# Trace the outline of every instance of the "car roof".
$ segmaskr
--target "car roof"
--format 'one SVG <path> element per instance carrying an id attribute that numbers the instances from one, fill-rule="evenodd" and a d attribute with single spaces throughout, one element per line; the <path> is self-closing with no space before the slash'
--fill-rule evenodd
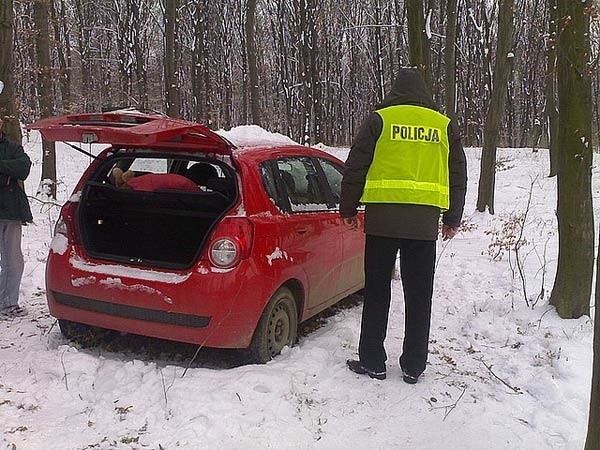
<path id="1" fill-rule="evenodd" d="M 248 162 L 260 163 L 265 160 L 298 155 L 315 157 L 328 159 L 342 165 L 345 163 L 335 156 L 321 150 L 312 147 L 304 146 L 298 144 L 292 145 L 272 145 L 262 146 L 257 144 L 252 146 L 238 147 L 231 152 L 238 159 L 242 159 Z"/>

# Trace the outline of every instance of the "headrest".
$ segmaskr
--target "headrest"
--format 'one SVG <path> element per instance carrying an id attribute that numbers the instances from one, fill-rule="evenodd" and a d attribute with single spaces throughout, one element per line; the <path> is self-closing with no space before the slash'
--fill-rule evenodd
<path id="1" fill-rule="evenodd" d="M 218 175 L 216 168 L 210 164 L 201 162 L 198 162 L 189 167 L 186 172 L 185 176 L 194 182 L 199 185 L 205 186 L 208 179 L 210 178 L 217 177 Z"/>

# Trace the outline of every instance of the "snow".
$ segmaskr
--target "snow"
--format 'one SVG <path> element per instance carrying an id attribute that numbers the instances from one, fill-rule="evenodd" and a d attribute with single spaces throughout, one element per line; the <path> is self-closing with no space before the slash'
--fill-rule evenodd
<path id="1" fill-rule="evenodd" d="M 50 250 L 58 254 L 62 255 L 67 251 L 68 247 L 68 242 L 67 237 L 61 234 L 56 234 L 53 238 L 50 245 Z"/>
<path id="2" fill-rule="evenodd" d="M 278 259 L 288 259 L 287 253 L 283 251 L 278 247 L 276 247 L 273 251 L 273 252 L 266 256 L 268 264 L 271 266 L 273 265 L 273 260 Z"/>
<path id="3" fill-rule="evenodd" d="M 152 270 L 127 267 L 118 265 L 108 264 L 97 264 L 91 263 L 75 255 L 70 257 L 70 262 L 73 267 L 83 272 L 112 275 L 143 280 L 154 281 L 173 284 L 177 284 L 182 283 L 190 277 L 190 274 L 181 275 L 165 272 L 160 272 Z"/>
<path id="4" fill-rule="evenodd" d="M 547 303 L 556 267 L 557 239 L 555 179 L 548 177 L 548 156 L 546 150 L 499 149 L 495 216 L 474 212 L 481 149 L 468 149 L 469 187 L 464 225 L 456 238 L 448 242 L 439 241 L 429 363 L 418 385 L 404 384 L 396 362 L 402 348 L 403 312 L 401 281 L 395 281 L 386 346 L 389 357 L 387 381 L 378 381 L 348 372 L 344 360 L 356 357 L 362 307 L 351 302 L 327 318 L 312 322 L 311 331 L 302 332 L 299 343 L 266 365 L 238 365 L 235 352 L 202 349 L 192 363 L 197 347 L 142 338 L 120 336 L 103 345 L 83 349 L 62 337 L 45 304 L 44 263 L 50 247 L 59 252 L 61 243 L 50 240 L 58 209 L 32 201 L 35 223 L 24 228 L 23 247 L 26 263 L 20 299 L 28 315 L 0 320 L 0 421 L 3 425 L 0 449 L 36 450 L 123 449 L 340 449 L 582 449 L 587 425 L 592 359 L 592 323 L 587 317 L 562 321 Z M 90 159 L 62 145 L 57 146 L 59 202 L 66 201 Z M 132 274 L 110 265 L 85 265 L 80 261 L 81 276 L 73 279 L 74 285 L 88 283 L 96 273 L 110 274 L 116 283 L 130 276 L 154 280 L 161 272 L 139 270 Z M 29 193 L 35 192 L 41 173 L 41 145 L 35 132 L 25 146 L 35 164 L 25 186 Z M 523 283 L 516 268 L 515 237 L 521 223 L 525 225 L 518 253 L 524 266 L 528 307 L 524 298 Z M 257 128 L 232 129 L 231 134 L 256 138 Z M 596 201 L 600 193 L 597 164 L 593 165 L 593 195 Z M 344 159 L 349 150 L 320 147 Z M 178 282 L 165 274 L 165 282 Z"/>
<path id="5" fill-rule="evenodd" d="M 270 132 L 256 125 L 243 125 L 227 131 L 223 130 L 218 130 L 217 133 L 225 138 L 238 147 L 270 146 L 285 145 L 299 145 L 289 137 L 278 133 Z"/>

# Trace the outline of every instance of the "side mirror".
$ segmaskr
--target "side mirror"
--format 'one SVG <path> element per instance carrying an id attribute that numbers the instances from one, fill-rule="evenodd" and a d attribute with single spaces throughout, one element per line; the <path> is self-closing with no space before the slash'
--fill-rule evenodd
<path id="1" fill-rule="evenodd" d="M 3 91 L 4 87 L 4 82 L 0 80 L 0 95 Z"/>

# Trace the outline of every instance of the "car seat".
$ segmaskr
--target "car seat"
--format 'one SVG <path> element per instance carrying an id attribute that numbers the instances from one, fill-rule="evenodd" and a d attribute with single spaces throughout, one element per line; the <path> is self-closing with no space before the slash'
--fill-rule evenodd
<path id="1" fill-rule="evenodd" d="M 209 178 L 206 182 L 206 188 L 210 191 L 217 192 L 230 199 L 234 198 L 236 194 L 235 187 L 235 182 L 233 178 L 228 178 L 215 177 Z"/>
<path id="2" fill-rule="evenodd" d="M 202 162 L 198 162 L 189 167 L 184 175 L 195 183 L 200 186 L 206 186 L 207 181 L 208 179 L 218 177 L 218 173 L 216 169 L 213 165 L 206 163 Z"/>
<path id="3" fill-rule="evenodd" d="M 307 184 L 307 203 L 317 203 L 321 202 L 321 191 L 319 185 L 318 178 L 318 174 L 306 174 Z"/>
<path id="4" fill-rule="evenodd" d="M 295 192 L 295 183 L 292 175 L 288 172 L 284 171 L 280 171 L 280 173 L 285 184 L 287 188 L 289 194 L 294 194 Z"/>

